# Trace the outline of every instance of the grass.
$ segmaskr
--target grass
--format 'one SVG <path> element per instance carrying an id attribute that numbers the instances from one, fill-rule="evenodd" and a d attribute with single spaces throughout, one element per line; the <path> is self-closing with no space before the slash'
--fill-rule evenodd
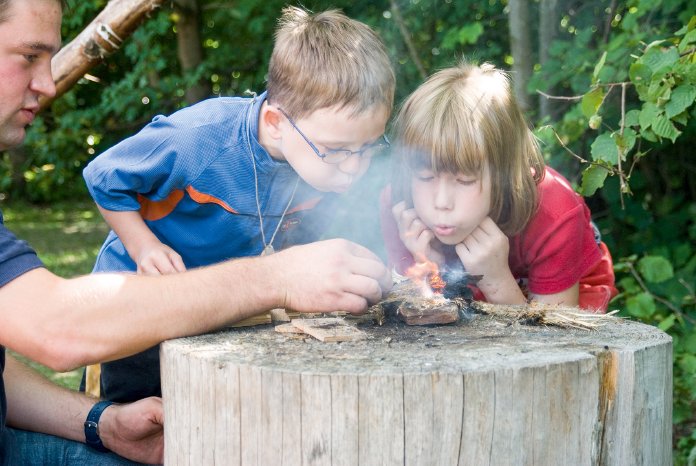
<path id="1" fill-rule="evenodd" d="M 68 278 L 89 273 L 92 268 L 98 251 L 108 231 L 107 226 L 91 200 L 80 200 L 75 202 L 45 206 L 39 206 L 23 203 L 0 203 L 6 226 L 19 237 L 25 240 L 35 249 L 47 268 L 58 275 Z M 55 372 L 46 367 L 28 360 L 22 356 L 12 352 L 12 354 L 60 385 L 74 389 L 78 388 L 82 373 L 82 369 L 64 373 Z"/>

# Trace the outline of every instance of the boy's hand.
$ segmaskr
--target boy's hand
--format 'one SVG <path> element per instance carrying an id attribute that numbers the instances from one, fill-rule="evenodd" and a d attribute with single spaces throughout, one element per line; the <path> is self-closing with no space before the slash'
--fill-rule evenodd
<path id="1" fill-rule="evenodd" d="M 99 434 L 105 446 L 117 454 L 134 461 L 150 464 L 161 464 L 163 460 L 164 439 L 163 434 L 163 410 L 161 397 L 149 397 L 133 403 L 118 405 L 114 404 L 105 409 L 99 421 Z"/>
<path id="2" fill-rule="evenodd" d="M 277 282 L 271 286 L 284 293 L 280 303 L 281 307 L 300 312 L 325 312 L 344 311 L 357 314 L 364 312 L 369 304 L 379 301 L 385 293 L 391 289 L 392 283 L 391 273 L 374 253 L 364 247 L 343 239 L 333 239 L 292 247 L 262 259 L 272 261 L 272 270 L 277 273 Z"/>
<path id="3" fill-rule="evenodd" d="M 416 213 L 415 209 L 406 209 L 406 202 L 398 202 L 392 209 L 392 213 L 398 225 L 399 235 L 401 240 L 412 255 L 417 261 L 422 262 L 426 259 L 434 262 L 441 265 L 444 261 L 443 255 L 433 247 L 434 234 L 419 218 Z"/>
<path id="4" fill-rule="evenodd" d="M 136 262 L 137 264 L 137 273 L 147 275 L 161 275 L 172 274 L 186 271 L 186 268 L 180 255 L 170 247 L 160 242 L 158 242 L 142 247 Z"/>

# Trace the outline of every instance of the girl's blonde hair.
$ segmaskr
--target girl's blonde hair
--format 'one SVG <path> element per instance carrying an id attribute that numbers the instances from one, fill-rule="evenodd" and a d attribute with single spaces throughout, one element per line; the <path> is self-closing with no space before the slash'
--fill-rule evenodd
<path id="1" fill-rule="evenodd" d="M 384 44 L 374 31 L 365 24 L 349 18 L 337 10 L 331 10 L 312 15 L 305 10 L 295 7 L 289 7 L 284 9 L 275 34 L 275 44 L 269 64 L 268 83 L 268 99 L 272 103 L 280 106 L 297 120 L 319 109 L 335 106 L 352 110 L 354 114 L 359 114 L 380 104 L 391 111 L 395 86 L 395 76 Z"/>
<path id="2" fill-rule="evenodd" d="M 399 112 L 394 123 L 396 146 L 393 156 L 396 167 L 393 189 L 395 202 L 403 199 L 411 203 L 410 186 L 413 170 L 427 168 L 437 172 L 463 173 L 481 177 L 487 167 L 491 182 L 491 217 L 506 235 L 511 236 L 522 231 L 533 215 L 537 206 L 537 185 L 543 178 L 545 171 L 544 161 L 535 138 L 518 106 L 512 93 L 508 75 L 489 64 L 478 66 L 462 63 L 457 66 L 437 72 L 408 97 Z"/>

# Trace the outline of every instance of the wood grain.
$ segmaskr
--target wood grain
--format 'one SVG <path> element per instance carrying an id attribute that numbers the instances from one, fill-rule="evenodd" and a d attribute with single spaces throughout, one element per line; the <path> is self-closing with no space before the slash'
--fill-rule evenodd
<path id="1" fill-rule="evenodd" d="M 368 339 L 328 345 L 313 339 L 297 339 L 277 333 L 272 327 L 229 329 L 219 333 L 165 342 L 161 347 L 163 392 L 165 412 L 165 464 L 170 465 L 222 464 L 227 465 L 558 465 L 671 465 L 672 354 L 670 337 L 656 328 L 633 322 L 615 321 L 595 331 L 503 325 L 491 319 L 478 317 L 471 322 L 431 327 L 388 326 L 380 327 L 361 326 Z"/>

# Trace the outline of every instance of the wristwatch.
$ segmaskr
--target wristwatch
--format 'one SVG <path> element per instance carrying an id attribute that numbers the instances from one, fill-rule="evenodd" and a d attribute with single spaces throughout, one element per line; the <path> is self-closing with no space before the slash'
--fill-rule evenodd
<path id="1" fill-rule="evenodd" d="M 96 450 L 103 452 L 111 451 L 105 447 L 102 442 L 99 433 L 99 420 L 102 413 L 107 407 L 114 403 L 110 401 L 98 401 L 91 409 L 84 423 L 84 428 L 86 444 Z"/>

